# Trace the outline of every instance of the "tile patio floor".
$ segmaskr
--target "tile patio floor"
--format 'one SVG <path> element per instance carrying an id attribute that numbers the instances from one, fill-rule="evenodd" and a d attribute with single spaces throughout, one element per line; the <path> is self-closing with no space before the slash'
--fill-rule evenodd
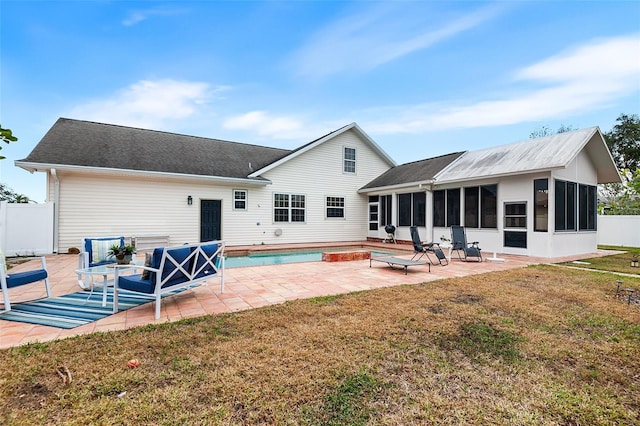
<path id="1" fill-rule="evenodd" d="M 151 302 L 74 329 L 60 329 L 52 327 L 0 320 L 0 349 L 16 346 L 32 342 L 42 342 L 101 331 L 120 330 L 151 323 L 159 323 L 212 314 L 233 312 L 281 303 L 292 300 L 339 294 L 405 284 L 413 284 L 480 273 L 518 268 L 537 263 L 552 263 L 609 254 L 603 251 L 595 254 L 563 258 L 539 258 L 497 254 L 505 262 L 462 262 L 454 258 L 447 267 L 432 265 L 430 274 L 425 267 L 410 267 L 407 276 L 400 270 L 391 270 L 386 263 L 375 262 L 370 266 L 368 260 L 337 262 L 312 262 L 266 266 L 227 268 L 225 272 L 225 292 L 220 294 L 220 279 L 213 279 L 206 284 L 163 300 L 160 320 L 154 320 L 154 304 Z M 60 254 L 46 257 L 53 297 L 78 291 L 77 277 L 74 271 L 77 267 L 77 255 Z M 13 304 L 46 296 L 43 284 L 35 284 L 10 289 L 10 298 Z M 364 245 L 364 249 L 405 250 L 398 256 L 411 258 L 413 246 L 401 244 L 357 243 L 349 245 L 353 247 Z M 257 247 L 227 247 L 227 253 L 257 250 Z M 24 264 L 15 267 L 14 271 L 30 269 L 34 267 Z M 288 246 L 278 245 L 278 249 L 300 249 L 300 246 Z M 329 245 L 333 251 L 339 249 L 335 245 Z M 275 247 L 260 247 L 260 251 Z M 485 253 L 485 257 L 491 257 L 491 253 Z"/>

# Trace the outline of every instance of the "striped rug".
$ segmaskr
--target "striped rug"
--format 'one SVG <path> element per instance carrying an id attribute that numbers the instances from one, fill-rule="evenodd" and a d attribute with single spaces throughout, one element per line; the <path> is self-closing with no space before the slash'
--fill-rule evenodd
<path id="1" fill-rule="evenodd" d="M 12 304 L 12 311 L 0 313 L 0 320 L 15 321 L 50 326 L 65 329 L 71 329 L 112 315 L 113 290 L 108 288 L 107 303 L 105 307 L 102 306 L 102 291 L 91 292 L 83 291 L 57 297 L 47 298 L 21 303 Z M 143 294 L 120 290 L 118 300 L 119 312 L 153 301 L 154 298 Z M 163 298 L 177 294 L 186 289 L 179 289 L 162 296 Z"/>

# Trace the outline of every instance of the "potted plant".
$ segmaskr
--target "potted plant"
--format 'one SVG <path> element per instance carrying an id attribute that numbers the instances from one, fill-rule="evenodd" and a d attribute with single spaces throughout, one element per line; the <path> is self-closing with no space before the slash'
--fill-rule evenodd
<path id="1" fill-rule="evenodd" d="M 440 239 L 441 241 L 440 246 L 443 247 L 447 248 L 451 246 L 450 242 L 451 240 L 443 235 L 441 235 Z"/>
<path id="2" fill-rule="evenodd" d="M 110 246 L 110 253 L 115 257 L 118 264 L 127 264 L 131 263 L 132 259 L 133 253 L 135 253 L 135 247 L 131 245 L 126 245 L 122 246 L 116 245 Z"/>

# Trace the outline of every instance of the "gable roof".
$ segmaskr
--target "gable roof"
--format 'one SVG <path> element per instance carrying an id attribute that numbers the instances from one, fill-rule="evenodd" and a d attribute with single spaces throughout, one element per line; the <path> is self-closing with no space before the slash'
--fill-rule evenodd
<path id="1" fill-rule="evenodd" d="M 597 171 L 598 183 L 620 182 L 620 176 L 602 135 L 597 126 L 584 129 L 556 134 L 551 136 L 524 141 L 516 143 L 468 152 L 453 164 L 443 170 L 435 176 L 438 183 L 454 182 L 482 178 L 522 174 L 561 168 L 566 168 L 577 156 L 585 148 Z"/>
<path id="2" fill-rule="evenodd" d="M 408 163 L 403 164 L 390 169 L 361 188 L 358 192 L 369 192 L 376 190 L 413 186 L 424 184 L 430 184 L 434 182 L 434 176 L 439 172 L 464 154 L 464 152 L 458 152 L 449 154 Z"/>
<path id="3" fill-rule="evenodd" d="M 363 141 L 367 144 L 391 167 L 397 165 L 355 122 L 331 132 L 294 150 L 289 152 L 289 154 L 272 163 L 268 164 L 264 167 L 257 170 L 248 176 L 252 177 L 256 177 L 310 150 L 350 130 L 354 131 Z"/>
<path id="4" fill-rule="evenodd" d="M 60 118 L 25 159 L 16 161 L 16 165 L 28 170 L 42 169 L 68 166 L 117 170 L 169 173 L 173 174 L 245 179 L 254 171 L 274 162 L 290 153 L 289 150 L 226 141 L 94 122 Z M 253 180 L 264 180 L 258 176 Z"/>

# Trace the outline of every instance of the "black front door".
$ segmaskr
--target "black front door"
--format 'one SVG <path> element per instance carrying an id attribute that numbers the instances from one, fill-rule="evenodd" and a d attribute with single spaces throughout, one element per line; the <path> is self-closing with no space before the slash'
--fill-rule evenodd
<path id="1" fill-rule="evenodd" d="M 221 239 L 221 200 L 201 200 L 201 213 L 200 236 L 200 241 L 203 242 Z"/>

